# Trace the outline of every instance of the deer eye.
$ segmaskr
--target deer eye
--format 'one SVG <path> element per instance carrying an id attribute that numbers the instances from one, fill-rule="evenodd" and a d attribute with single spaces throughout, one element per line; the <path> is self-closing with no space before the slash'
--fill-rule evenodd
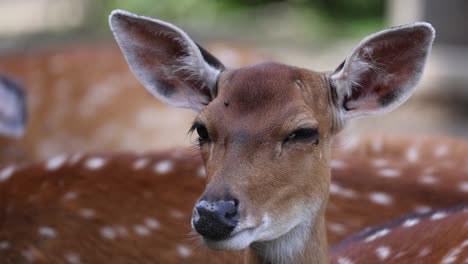
<path id="1" fill-rule="evenodd" d="M 206 127 L 202 123 L 196 122 L 192 125 L 190 131 L 192 131 L 196 130 L 198 137 L 199 144 L 202 145 L 205 143 L 210 142 L 210 139 L 208 131 Z"/>
<path id="2" fill-rule="evenodd" d="M 297 142 L 301 141 L 303 142 L 312 143 L 316 145 L 319 143 L 319 134 L 317 129 L 315 128 L 299 128 L 290 133 L 285 140 L 285 142 Z"/>

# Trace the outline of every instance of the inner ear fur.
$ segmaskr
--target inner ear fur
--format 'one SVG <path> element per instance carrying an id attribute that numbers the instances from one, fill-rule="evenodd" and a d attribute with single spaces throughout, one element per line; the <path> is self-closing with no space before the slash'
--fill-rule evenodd
<path id="1" fill-rule="evenodd" d="M 160 20 L 133 14 L 120 10 L 115 10 L 110 14 L 109 21 L 113 34 L 127 61 L 133 73 L 146 89 L 163 102 L 175 107 L 190 108 L 200 110 L 216 96 L 216 84 L 220 73 L 224 68 L 223 64 L 193 41 L 184 31 L 169 23 Z"/>
<path id="2" fill-rule="evenodd" d="M 421 78 L 427 58 L 430 52 L 435 35 L 433 27 L 429 23 L 420 22 L 412 24 L 388 29 L 369 36 L 361 41 L 346 59 L 330 77 L 330 84 L 336 91 L 336 103 L 343 118 L 348 119 L 361 116 L 382 114 L 391 111 L 403 103 L 413 92 Z"/>

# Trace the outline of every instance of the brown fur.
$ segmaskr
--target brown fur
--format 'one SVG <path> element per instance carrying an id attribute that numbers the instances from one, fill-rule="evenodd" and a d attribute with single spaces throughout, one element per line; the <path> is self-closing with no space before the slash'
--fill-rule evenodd
<path id="1" fill-rule="evenodd" d="M 465 263 L 468 258 L 468 228 L 467 224 L 468 214 L 468 205 L 460 207 L 441 210 L 436 210 L 428 213 L 408 216 L 398 220 L 363 232 L 341 243 L 333 249 L 333 254 L 332 263 L 342 263 L 346 260 L 351 261 L 350 263 L 425 263 Z M 383 236 L 370 239 L 373 235 L 380 232 Z M 414 242 L 417 237 L 417 243 Z"/>
<path id="2" fill-rule="evenodd" d="M 0 183 L 0 244 L 5 241 L 10 242 L 10 249 L 0 249 L 1 263 L 29 263 L 23 255 L 26 251 L 34 255 L 35 263 L 67 263 L 64 255 L 73 253 L 80 256 L 81 263 L 128 263 L 132 261 L 140 263 L 241 263 L 243 258 L 240 253 L 225 253 L 210 251 L 199 244 L 190 232 L 190 219 L 192 207 L 205 185 L 205 179 L 196 175 L 203 164 L 201 160 L 193 151 L 181 150 L 150 154 L 91 154 L 79 158 L 69 157 L 64 164 L 54 171 L 45 171 L 45 162 L 19 168 L 8 180 Z M 365 228 L 414 211 L 421 205 L 437 208 L 453 206 L 467 201 L 468 194 L 456 188 L 467 176 L 468 171 L 463 170 L 468 152 L 468 145 L 462 141 L 429 137 L 416 139 L 423 147 L 419 153 L 424 156 L 424 161 L 412 163 L 407 161 L 405 154 L 416 140 L 412 137 L 399 137 L 365 136 L 355 148 L 346 150 L 336 149 L 332 159 L 343 161 L 346 166 L 332 168 L 332 183 L 353 191 L 358 195 L 349 199 L 338 193 L 332 193 L 326 212 L 329 243 L 334 244 L 348 236 Z M 144 225 L 144 219 L 152 217 L 160 221 L 160 229 L 151 231 L 148 236 L 138 236 L 132 228 L 136 225 Z M 402 170 L 399 178 L 383 178 L 378 173 L 379 169 L 372 162 L 377 159 L 388 160 L 388 168 Z M 367 197 L 370 192 L 385 192 L 394 199 L 392 205 L 381 205 L 371 202 Z M 113 228 L 123 227 L 129 232 L 127 236 L 118 235 L 112 240 L 103 238 L 99 230 L 106 226 Z M 431 167 L 442 182 L 432 185 L 426 185 L 419 182 L 424 170 Z M 153 166 L 164 160 L 172 161 L 172 170 L 164 174 L 153 172 Z M 107 161 L 99 170 L 88 170 L 85 165 L 88 159 L 98 157 Z M 52 238 L 39 235 L 37 230 L 44 226 L 54 228 L 57 236 Z M 444 157 L 437 157 L 433 153 L 440 145 L 446 145 L 450 150 Z M 192 250 L 190 256 L 182 257 L 176 250 L 181 244 Z M 85 218 L 79 215 L 81 209 L 93 209 L 95 217 Z M 148 159 L 148 164 L 139 170 L 132 168 L 139 159 Z M 377 142 L 381 142 L 382 149 L 374 150 L 372 146 Z M 338 223 L 345 228 L 337 231 L 332 227 Z M 398 263 L 415 263 L 413 258 L 409 258 Z M 447 252 L 451 247 L 441 245 L 440 250 Z M 77 197 L 68 196 L 73 191 Z M 444 165 L 448 161 L 452 162 L 451 166 Z M 416 233 L 411 241 L 415 241 Z"/>

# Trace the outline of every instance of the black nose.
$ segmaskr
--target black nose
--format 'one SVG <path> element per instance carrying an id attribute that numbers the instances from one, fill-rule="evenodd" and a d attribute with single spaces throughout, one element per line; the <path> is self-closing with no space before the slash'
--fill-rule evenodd
<path id="1" fill-rule="evenodd" d="M 195 229 L 198 233 L 206 238 L 213 240 L 221 240 L 228 237 L 230 233 L 234 230 L 239 220 L 238 205 L 238 201 L 235 199 L 225 201 L 218 201 L 210 202 L 203 200 L 199 201 L 195 207 L 192 222 Z"/>

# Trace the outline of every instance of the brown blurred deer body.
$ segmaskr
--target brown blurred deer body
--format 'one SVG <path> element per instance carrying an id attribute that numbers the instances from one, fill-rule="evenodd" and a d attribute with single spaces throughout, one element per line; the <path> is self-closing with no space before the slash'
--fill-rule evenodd
<path id="1" fill-rule="evenodd" d="M 129 153 L 58 156 L 47 161 L 26 166 L 8 167 L 0 171 L 0 263 L 14 264 L 26 263 L 204 263 L 242 263 L 243 257 L 239 253 L 229 254 L 202 249 L 190 234 L 189 224 L 193 205 L 205 187 L 205 172 L 202 160 L 193 150 L 181 149 L 158 153 L 136 154 Z M 359 147 L 344 152 L 337 150 L 331 162 L 332 168 L 331 192 L 326 212 L 328 240 L 331 245 L 363 229 L 412 212 L 427 213 L 433 208 L 451 207 L 466 202 L 468 195 L 466 184 L 468 168 L 462 169 L 466 164 L 468 145 L 462 141 L 431 137 L 415 142 L 414 138 L 405 138 L 365 137 Z M 344 248 L 332 254 L 334 261 L 345 259 L 354 260 L 357 256 Z M 408 244 L 397 247 L 390 243 L 401 242 L 397 237 L 384 243 L 392 251 L 388 258 L 404 251 Z M 458 241 L 430 248 L 447 256 Z M 409 254 L 403 258 L 396 258 L 402 263 L 417 263 L 418 258 Z M 437 240 L 440 233 L 435 225 L 426 237 Z M 414 242 L 419 236 L 413 236 L 411 250 L 424 250 L 423 244 Z M 408 160 L 406 153 L 417 153 L 423 161 L 413 162 Z M 366 254 L 374 256 L 376 247 L 365 252 L 366 244 L 360 246 L 363 260 Z M 461 232 L 459 237 L 463 237 L 464 225 L 452 225 Z M 450 150 L 440 157 L 440 150 L 443 146 Z M 438 182 L 431 183 L 426 180 L 429 175 Z M 381 147 L 374 151 L 376 143 Z M 431 263 L 426 256 L 425 263 Z M 440 222 L 430 222 L 436 225 Z"/>
<path id="2" fill-rule="evenodd" d="M 266 63 L 235 69 L 226 68 L 222 63 L 192 40 L 185 32 L 166 22 L 117 10 L 110 15 L 111 29 L 132 71 L 140 82 L 158 99 L 172 106 L 193 109 L 199 112 L 190 130 L 198 132 L 200 150 L 207 174 L 207 186 L 193 209 L 192 227 L 200 236 L 205 245 L 214 250 L 235 250 L 246 249 L 245 263 L 329 263 L 325 219 L 325 210 L 330 190 L 330 155 L 331 139 L 352 118 L 389 112 L 397 107 L 410 96 L 420 78 L 435 35 L 433 28 L 425 22 L 385 30 L 365 38 L 333 73 L 322 73 L 275 63 Z"/>
<path id="3" fill-rule="evenodd" d="M 445 209 L 441 209 L 420 214 L 409 215 L 382 225 L 368 229 L 346 240 L 335 246 L 332 250 L 332 263 L 337 264 L 364 263 L 439 263 L 443 264 L 458 263 L 468 263 L 468 205 L 451 208 Z"/>
<path id="4" fill-rule="evenodd" d="M 107 44 L 82 44 L 63 48 L 52 48 L 24 53 L 3 55 L 0 61 L 0 72 L 14 77 L 24 83 L 28 96 L 27 102 L 29 119 L 26 131 L 21 138 L 0 137 L 0 167 L 12 162 L 21 162 L 46 159 L 62 153 L 69 153 L 93 151 L 151 150 L 190 145 L 186 135 L 187 126 L 194 116 L 190 111 L 178 111 L 155 101 L 145 90 L 139 88 L 139 84 L 132 75 L 118 48 Z M 260 61 L 264 58 L 252 49 L 225 43 L 213 43 L 209 45 L 214 51 L 234 65 L 240 66 Z"/>

